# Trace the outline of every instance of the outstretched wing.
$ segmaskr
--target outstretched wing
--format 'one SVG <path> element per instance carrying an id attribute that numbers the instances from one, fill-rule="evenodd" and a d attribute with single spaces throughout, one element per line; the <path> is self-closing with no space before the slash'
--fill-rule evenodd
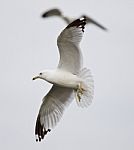
<path id="1" fill-rule="evenodd" d="M 107 28 L 103 26 L 99 23 L 90 17 L 85 15 L 82 15 L 82 17 L 86 17 L 87 22 L 86 20 L 87 24 L 91 24 L 90 23 L 94 25 L 95 25 L 103 30 L 107 31 Z"/>
<path id="2" fill-rule="evenodd" d="M 72 89 L 56 86 L 54 85 L 49 92 L 43 99 L 43 102 L 40 108 L 36 123 L 35 132 L 35 134 L 37 137 L 36 141 L 40 141 L 44 138 L 45 134 L 47 134 L 48 131 L 55 126 L 62 116 L 64 109 L 70 104 L 73 99 L 72 97 L 73 93 L 73 91 Z"/>
<path id="3" fill-rule="evenodd" d="M 67 24 L 71 23 L 73 20 L 70 18 L 66 16 L 64 16 L 60 9 L 54 8 L 55 9 L 51 9 L 45 12 L 40 16 L 43 18 L 52 17 L 53 16 L 57 16 L 64 20 Z"/>
<path id="4" fill-rule="evenodd" d="M 74 74 L 78 74 L 81 68 L 83 63 L 82 59 L 82 55 L 81 51 L 79 47 L 79 44 L 81 40 L 83 35 L 84 29 L 86 22 L 86 18 L 84 17 L 80 19 L 78 19 L 76 20 L 71 23 L 62 31 L 57 40 L 57 44 L 59 49 L 60 56 L 60 60 L 59 63 L 58 68 L 68 71 Z"/>
<path id="5" fill-rule="evenodd" d="M 43 18 L 53 16 L 62 16 L 62 12 L 58 9 L 56 8 L 52 9 L 51 9 L 43 13 L 42 16 Z"/>

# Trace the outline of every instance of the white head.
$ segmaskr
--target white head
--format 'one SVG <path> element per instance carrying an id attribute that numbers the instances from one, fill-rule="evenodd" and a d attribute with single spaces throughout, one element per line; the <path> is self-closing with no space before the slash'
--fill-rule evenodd
<path id="1" fill-rule="evenodd" d="M 34 79 L 32 80 L 39 79 L 47 80 L 47 79 L 49 75 L 49 71 L 47 70 L 43 71 L 45 72 L 41 72 L 36 76 L 32 78 Z"/>

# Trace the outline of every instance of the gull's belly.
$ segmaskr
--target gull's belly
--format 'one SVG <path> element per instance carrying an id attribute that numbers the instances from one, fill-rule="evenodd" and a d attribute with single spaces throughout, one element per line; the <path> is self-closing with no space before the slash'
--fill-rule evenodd
<path id="1" fill-rule="evenodd" d="M 71 88 L 77 88 L 78 86 L 79 81 L 78 77 L 70 76 L 63 76 L 59 78 L 56 79 L 58 79 L 55 83 L 58 85 Z"/>
<path id="2" fill-rule="evenodd" d="M 77 89 L 78 85 L 81 81 L 81 79 L 79 77 L 68 72 L 58 71 L 59 72 L 55 72 L 53 75 L 49 76 L 49 79 L 47 81 L 53 84 L 55 84 L 59 86 L 71 88 Z"/>

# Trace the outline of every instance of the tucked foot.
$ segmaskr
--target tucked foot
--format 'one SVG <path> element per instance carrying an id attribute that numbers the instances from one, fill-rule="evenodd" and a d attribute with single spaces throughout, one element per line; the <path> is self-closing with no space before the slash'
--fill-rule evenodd
<path id="1" fill-rule="evenodd" d="M 83 94 L 84 89 L 81 87 L 81 84 L 78 84 L 78 87 L 76 91 L 76 99 L 79 103 L 81 99 L 81 97 Z"/>

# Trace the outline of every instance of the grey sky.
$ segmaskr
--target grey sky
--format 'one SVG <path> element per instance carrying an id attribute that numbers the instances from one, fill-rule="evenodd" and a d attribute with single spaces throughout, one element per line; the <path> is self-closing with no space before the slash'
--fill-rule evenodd
<path id="1" fill-rule="evenodd" d="M 134 22 L 133 18 L 134 10 L 134 2 L 131 0 L 105 0 L 99 1 L 95 0 L 85 1 L 70 0 L 66 1 L 60 0 L 56 1 L 40 0 L 36 1 L 28 0 L 19 1 L 15 0 L 0 1 L 0 59 L 1 76 L 0 81 L 1 98 L 0 105 L 0 117 L 1 121 L 0 126 L 0 148 L 6 150 L 12 149 L 17 150 L 30 149 L 34 150 L 49 149 L 57 149 L 74 150 L 87 149 L 96 150 L 100 149 L 105 150 L 127 150 L 125 149 L 134 150 L 134 145 L 133 141 L 134 137 L 134 122 L 133 118 L 134 112 L 134 54 Z M 95 94 L 93 104 L 86 109 L 78 108 L 75 100 L 66 110 L 62 119 L 55 128 L 47 135 L 45 140 L 40 143 L 35 143 L 34 128 L 37 114 L 43 97 L 51 87 L 51 85 L 40 80 L 35 82 L 31 81 L 33 76 L 44 69 L 57 67 L 58 61 L 58 50 L 56 44 L 57 37 L 63 28 L 66 26 L 64 22 L 58 18 L 53 18 L 44 20 L 40 18 L 40 14 L 46 10 L 55 7 L 61 8 L 65 15 L 76 17 L 82 14 L 87 14 L 108 28 L 110 32 L 104 32 L 98 28 L 92 25 L 86 27 L 84 37 L 81 43 L 81 48 L 83 52 L 84 60 L 84 66 L 90 68 L 94 76 L 95 86 Z"/>

